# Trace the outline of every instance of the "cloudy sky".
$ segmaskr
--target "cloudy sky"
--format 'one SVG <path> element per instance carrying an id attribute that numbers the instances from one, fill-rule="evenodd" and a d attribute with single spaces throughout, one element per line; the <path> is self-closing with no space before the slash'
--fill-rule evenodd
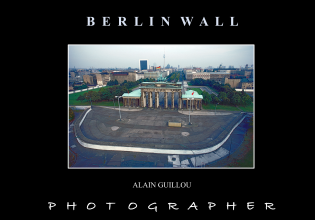
<path id="1" fill-rule="evenodd" d="M 139 59 L 148 59 L 150 66 L 155 65 L 163 67 L 164 63 L 163 55 L 165 50 L 165 66 L 170 63 L 170 66 L 183 68 L 191 66 L 205 68 L 209 66 L 216 68 L 222 63 L 222 65 L 227 67 L 232 64 L 235 68 L 243 67 L 247 64 L 250 65 L 254 64 L 254 45 L 201 45 L 164 45 L 160 44 L 144 45 L 90 45 L 69 45 L 68 56 L 69 68 L 116 68 L 114 67 L 121 68 L 139 68 Z"/>

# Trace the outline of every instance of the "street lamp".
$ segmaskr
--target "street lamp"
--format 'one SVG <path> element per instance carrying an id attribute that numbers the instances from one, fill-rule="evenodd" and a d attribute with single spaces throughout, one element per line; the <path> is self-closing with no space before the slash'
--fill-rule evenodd
<path id="1" fill-rule="evenodd" d="M 219 105 L 219 101 L 217 104 L 216 102 L 215 111 L 215 116 L 216 114 L 216 107 L 218 103 Z M 222 101 L 221 98 L 220 101 Z"/>
<path id="2" fill-rule="evenodd" d="M 119 110 L 120 117 L 120 121 L 121 121 L 121 117 L 120 108 L 119 98 L 123 97 L 121 96 L 115 96 L 115 98 L 118 98 Z"/>
<path id="3" fill-rule="evenodd" d="M 189 125 L 192 125 L 191 121 L 190 123 L 190 118 L 191 104 L 191 100 L 194 100 L 194 98 L 187 98 L 187 100 L 190 100 L 189 115 Z"/>
<path id="4" fill-rule="evenodd" d="M 92 108 L 91 96 L 87 96 L 90 98 L 91 108 Z"/>

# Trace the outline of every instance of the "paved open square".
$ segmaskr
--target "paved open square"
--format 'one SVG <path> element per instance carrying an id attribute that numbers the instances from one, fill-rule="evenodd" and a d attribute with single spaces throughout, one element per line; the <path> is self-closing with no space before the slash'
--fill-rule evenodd
<path id="1" fill-rule="evenodd" d="M 190 118 L 191 124 L 189 126 L 189 111 L 185 110 L 183 111 L 159 109 L 138 109 L 132 108 L 129 112 L 128 108 L 121 108 L 121 122 L 118 109 L 93 106 L 92 110 L 82 115 L 80 119 L 76 124 L 76 132 L 78 137 L 84 142 L 93 144 L 145 148 L 184 150 L 198 150 L 213 146 L 223 141 L 232 129 L 242 118 L 243 114 L 239 112 L 219 112 L 215 113 L 201 110 L 191 112 Z M 182 127 L 169 127 L 167 122 L 177 122 L 181 123 Z M 82 122 L 81 126 L 78 125 Z"/>

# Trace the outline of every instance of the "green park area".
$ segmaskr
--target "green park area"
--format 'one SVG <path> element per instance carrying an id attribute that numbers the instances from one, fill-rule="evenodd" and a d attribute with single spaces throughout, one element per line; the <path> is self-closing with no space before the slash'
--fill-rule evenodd
<path id="1" fill-rule="evenodd" d="M 102 88 L 100 88 L 95 89 L 86 91 L 78 92 L 70 94 L 69 95 L 69 106 L 84 106 L 91 105 L 91 101 L 89 99 L 85 99 L 81 101 L 79 100 L 77 100 L 80 95 L 85 96 L 83 95 L 89 91 L 99 92 L 98 91 Z M 113 100 L 102 100 L 98 101 L 92 101 L 92 105 L 97 106 L 114 106 Z M 118 102 L 116 98 L 115 103 L 115 105 L 118 105 Z M 122 100 L 120 100 L 121 105 L 122 104 Z M 105 87 L 101 87 L 103 88 Z"/>
<path id="2" fill-rule="evenodd" d="M 228 84 L 223 85 L 212 80 L 204 80 L 197 78 L 188 83 L 195 86 L 205 86 L 209 87 L 213 91 L 215 91 L 217 95 L 213 94 L 203 91 L 199 88 L 188 88 L 198 92 L 198 94 L 203 95 L 203 110 L 216 110 L 253 112 L 253 98 L 245 92 L 243 91 L 238 92 Z M 69 94 L 69 106 L 85 106 L 89 105 L 100 106 L 113 106 L 118 104 L 118 100 L 114 96 L 120 96 L 129 91 L 130 92 L 140 84 L 140 83 L 145 82 L 154 81 L 154 79 L 141 79 L 134 82 L 127 82 L 126 80 L 120 84 L 116 81 L 110 81 L 106 87 L 103 87 Z M 122 104 L 122 99 L 120 99 L 120 103 Z"/>
<path id="3" fill-rule="evenodd" d="M 106 87 L 104 87 L 83 91 L 69 94 L 69 106 L 85 106 L 89 105 L 98 106 L 113 106 L 118 104 L 118 100 L 114 97 L 117 96 L 121 96 L 125 93 L 130 92 L 134 89 L 138 87 L 140 83 L 154 81 L 154 79 L 141 79 L 136 81 L 128 82 L 125 80 L 123 83 L 119 84 L 116 78 L 114 81 L 112 80 L 108 82 Z M 120 103 L 122 104 L 122 99 L 119 99 Z"/>
<path id="4" fill-rule="evenodd" d="M 216 110 L 221 111 L 219 110 L 230 111 L 240 111 L 249 112 L 253 112 L 253 102 L 250 102 L 252 103 L 245 106 L 241 105 L 227 104 L 223 104 L 219 102 L 219 104 L 215 105 L 217 104 L 211 103 L 213 102 L 211 97 L 208 93 L 204 91 L 204 92 L 199 88 L 189 88 L 189 90 L 193 90 L 197 92 L 200 94 L 205 96 L 205 93 L 207 93 L 207 96 L 210 96 L 210 102 L 206 103 L 205 100 L 204 100 L 202 108 L 205 110 Z"/>

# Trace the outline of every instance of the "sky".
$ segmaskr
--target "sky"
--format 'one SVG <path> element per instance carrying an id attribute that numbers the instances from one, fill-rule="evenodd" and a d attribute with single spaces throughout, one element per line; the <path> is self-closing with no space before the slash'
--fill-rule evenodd
<path id="1" fill-rule="evenodd" d="M 163 68 L 164 62 L 163 54 L 165 49 L 165 67 L 168 63 L 170 66 L 184 68 L 193 66 L 196 67 L 207 68 L 209 65 L 216 69 L 222 62 L 222 66 L 229 67 L 231 64 L 234 68 L 245 67 L 246 63 L 250 67 L 254 62 L 254 45 L 231 45 L 208 45 L 210 44 L 200 45 L 175 44 L 173 45 L 169 44 L 165 45 L 159 44 L 153 44 L 145 45 L 141 44 L 137 45 L 88 45 L 79 45 L 68 45 L 68 61 L 69 68 L 113 68 L 139 68 L 139 59 L 148 59 L 149 65 L 154 67 L 154 63 Z"/>

